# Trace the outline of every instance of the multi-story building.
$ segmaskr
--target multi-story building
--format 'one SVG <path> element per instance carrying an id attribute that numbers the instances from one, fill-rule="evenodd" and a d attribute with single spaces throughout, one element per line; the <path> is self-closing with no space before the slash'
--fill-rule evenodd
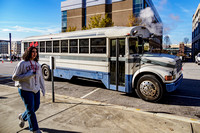
<path id="1" fill-rule="evenodd" d="M 9 48 L 8 43 L 9 45 L 9 42 L 5 40 L 0 40 L 0 54 L 8 54 Z"/>
<path id="2" fill-rule="evenodd" d="M 162 22 L 153 4 L 152 0 L 75 0 L 66 0 L 68 1 L 61 2 L 62 20 L 62 32 L 65 32 L 68 28 L 72 27 L 76 27 L 76 30 L 81 30 L 83 26 L 84 27 L 87 27 L 89 23 L 90 17 L 100 14 L 103 18 L 106 14 L 112 19 L 112 22 L 114 22 L 114 26 L 128 26 L 129 20 L 130 15 L 135 15 L 137 18 L 139 15 L 141 10 L 146 9 L 144 8 L 149 7 L 153 10 L 154 16 L 153 23 L 162 23 Z M 161 31 L 159 36 L 155 37 L 150 41 L 151 45 L 155 45 L 154 46 L 162 49 L 162 29 L 164 28 L 160 27 Z"/>
<path id="3" fill-rule="evenodd" d="M 71 0 L 66 0 L 68 1 L 61 2 L 62 20 L 62 32 L 66 31 L 67 28 L 71 27 L 75 27 L 78 29 L 76 30 L 81 30 L 83 26 L 88 26 L 89 19 L 90 17 L 95 15 L 100 14 L 104 17 L 106 13 L 111 18 L 114 23 L 114 26 L 127 26 L 128 24 L 129 15 L 134 14 L 135 16 L 139 16 L 140 11 L 146 7 L 150 7 L 154 13 L 154 23 L 160 23 L 162 22 L 152 2 L 152 0 L 75 0 L 77 1 Z"/>
<path id="4" fill-rule="evenodd" d="M 192 55 L 193 61 L 195 56 L 199 51 L 200 53 L 200 4 L 199 4 L 195 13 L 192 18 Z"/>
<path id="5" fill-rule="evenodd" d="M 11 43 L 12 55 L 16 55 L 17 56 L 21 55 L 21 41 L 12 41 Z"/>

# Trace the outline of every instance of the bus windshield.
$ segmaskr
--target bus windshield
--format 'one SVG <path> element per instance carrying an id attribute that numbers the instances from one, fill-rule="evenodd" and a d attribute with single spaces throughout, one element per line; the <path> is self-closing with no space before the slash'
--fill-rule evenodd
<path id="1" fill-rule="evenodd" d="M 140 39 L 136 38 L 129 38 L 129 52 L 130 56 L 132 54 L 141 54 L 146 52 L 150 52 L 150 50 L 149 41 L 144 39 L 138 38 Z"/>

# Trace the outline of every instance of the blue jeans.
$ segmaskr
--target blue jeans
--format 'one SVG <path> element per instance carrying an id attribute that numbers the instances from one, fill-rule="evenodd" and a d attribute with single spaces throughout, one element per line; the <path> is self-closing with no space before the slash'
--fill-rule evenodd
<path id="1" fill-rule="evenodd" d="M 40 92 L 39 90 L 36 94 L 33 92 L 26 91 L 19 89 L 18 90 L 18 91 L 23 101 L 26 108 L 26 111 L 22 114 L 22 118 L 24 121 L 28 121 L 29 125 L 29 130 L 31 131 L 35 131 L 39 129 L 36 116 L 35 113 L 39 108 L 40 102 Z"/>

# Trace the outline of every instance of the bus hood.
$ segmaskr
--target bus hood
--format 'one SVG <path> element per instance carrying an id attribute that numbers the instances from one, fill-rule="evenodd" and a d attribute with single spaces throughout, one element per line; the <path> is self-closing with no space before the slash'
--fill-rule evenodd
<path id="1" fill-rule="evenodd" d="M 148 54 L 143 54 L 142 58 L 141 56 L 141 61 L 145 63 L 149 63 L 154 64 L 165 66 L 172 67 L 174 68 L 176 66 L 176 62 L 181 59 L 177 56 L 166 54 L 150 53 L 146 53 Z"/>

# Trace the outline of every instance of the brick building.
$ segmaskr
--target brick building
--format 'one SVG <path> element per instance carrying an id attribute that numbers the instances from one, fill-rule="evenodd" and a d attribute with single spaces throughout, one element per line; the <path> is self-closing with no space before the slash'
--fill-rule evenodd
<path id="1" fill-rule="evenodd" d="M 61 2 L 62 20 L 62 32 L 66 31 L 67 28 L 72 27 L 76 27 L 78 31 L 79 30 L 83 29 L 81 28 L 88 25 L 89 19 L 90 17 L 95 15 L 100 14 L 104 17 L 106 13 L 111 18 L 114 23 L 114 26 L 127 26 L 128 22 L 128 19 L 131 14 L 133 14 L 136 16 L 138 16 L 141 10 L 147 7 L 150 7 L 154 13 L 154 22 L 156 23 L 160 23 L 162 22 L 152 2 L 152 0 L 75 0 L 69 0 Z"/>

